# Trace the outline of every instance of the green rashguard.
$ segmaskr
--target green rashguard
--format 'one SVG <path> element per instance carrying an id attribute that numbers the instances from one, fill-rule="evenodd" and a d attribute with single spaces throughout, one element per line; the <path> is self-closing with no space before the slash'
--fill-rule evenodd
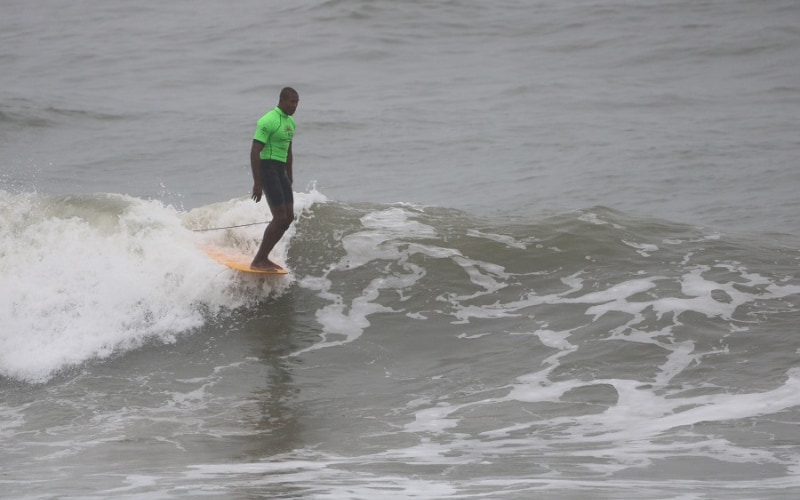
<path id="1" fill-rule="evenodd" d="M 279 107 L 275 107 L 258 120 L 254 140 L 261 142 L 265 145 L 261 151 L 260 156 L 262 160 L 272 159 L 285 163 L 287 160 L 289 147 L 291 143 L 295 130 L 295 122 L 293 118 L 282 111 Z"/>

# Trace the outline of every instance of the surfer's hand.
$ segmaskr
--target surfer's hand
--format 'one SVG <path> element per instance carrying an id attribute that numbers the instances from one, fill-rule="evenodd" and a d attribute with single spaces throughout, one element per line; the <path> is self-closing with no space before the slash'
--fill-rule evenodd
<path id="1" fill-rule="evenodd" d="M 259 202 L 261 200 L 262 194 L 263 191 L 261 186 L 259 185 L 254 185 L 253 189 L 252 198 L 255 202 Z"/>

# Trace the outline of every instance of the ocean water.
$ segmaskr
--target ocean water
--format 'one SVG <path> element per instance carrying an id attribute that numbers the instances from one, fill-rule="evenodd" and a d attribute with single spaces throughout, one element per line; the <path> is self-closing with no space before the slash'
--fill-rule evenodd
<path id="1" fill-rule="evenodd" d="M 793 0 L 552 1 L 342 0 L 281 2 L 187 0 L 126 2 L 5 0 L 0 9 L 0 499 L 292 498 L 297 499 L 791 499 L 800 487 L 800 135 L 800 4 Z M 210 260 L 201 248 L 209 244 L 254 254 L 269 215 L 265 205 L 252 203 L 248 156 L 255 120 L 274 105 L 285 84 L 300 91 L 295 152 L 296 222 L 272 254 L 292 274 L 268 278 L 237 274 Z"/>

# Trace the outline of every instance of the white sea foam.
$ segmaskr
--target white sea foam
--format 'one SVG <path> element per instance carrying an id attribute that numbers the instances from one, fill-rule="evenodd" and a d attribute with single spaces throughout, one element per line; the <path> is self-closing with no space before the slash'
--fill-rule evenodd
<path id="1" fill-rule="evenodd" d="M 236 247 L 244 253 L 255 251 L 264 225 L 231 231 L 194 232 L 186 227 L 221 226 L 264 218 L 263 208 L 242 199 L 183 213 L 161 203 L 117 195 L 100 195 L 76 199 L 57 199 L 24 194 L 14 195 L 0 191 L 4 221 L 0 243 L 0 313 L 3 326 L 0 336 L 0 375 L 40 383 L 64 368 L 76 366 L 92 358 L 104 358 L 116 352 L 136 348 L 149 339 L 172 343 L 178 335 L 187 333 L 204 324 L 204 315 L 238 307 L 287 284 L 262 283 L 238 276 L 209 259 L 198 246 L 207 242 Z M 299 195 L 299 211 L 320 199 L 312 193 L 308 196 Z M 277 261 L 283 261 L 291 233 L 276 247 Z"/>
<path id="2" fill-rule="evenodd" d="M 436 250 L 430 250 L 427 246 L 407 243 L 416 239 L 435 236 L 435 231 L 432 227 L 413 220 L 408 209 L 397 207 L 387 209 L 369 213 L 360 219 L 364 229 L 346 236 L 342 240 L 342 245 L 347 254 L 321 277 L 306 277 L 299 281 L 299 285 L 318 291 L 318 295 L 332 303 L 316 311 L 316 318 L 322 326 L 322 341 L 296 353 L 296 355 L 311 350 L 340 345 L 356 340 L 370 324 L 367 316 L 380 312 L 393 311 L 374 302 L 382 289 L 402 290 L 411 286 L 425 274 L 424 268 L 405 262 L 409 255 L 416 253 L 435 254 Z M 382 277 L 372 280 L 360 295 L 347 304 L 342 296 L 331 291 L 332 282 L 328 277 L 329 272 L 353 270 L 374 261 L 403 262 L 406 273 L 389 277 Z"/>

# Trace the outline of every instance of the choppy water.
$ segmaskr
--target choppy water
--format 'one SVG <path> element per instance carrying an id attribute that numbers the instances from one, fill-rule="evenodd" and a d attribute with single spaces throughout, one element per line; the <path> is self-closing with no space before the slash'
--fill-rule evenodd
<path id="1" fill-rule="evenodd" d="M 0 9 L 0 498 L 557 498 L 789 499 L 799 486 L 800 314 L 797 118 L 800 114 L 800 7 L 793 1 L 558 2 L 334 1 L 272 5 L 268 2 L 4 2 Z M 288 83 L 301 91 L 295 146 L 298 220 L 275 253 L 293 274 L 276 279 L 236 275 L 210 260 L 199 247 L 210 244 L 255 252 L 267 210 L 249 200 L 248 151 L 254 123 Z"/>

